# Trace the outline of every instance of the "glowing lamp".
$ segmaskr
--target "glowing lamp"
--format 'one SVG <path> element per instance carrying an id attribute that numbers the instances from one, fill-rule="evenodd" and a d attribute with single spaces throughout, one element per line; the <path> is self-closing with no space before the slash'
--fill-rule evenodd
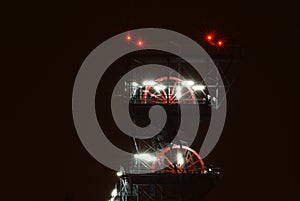
<path id="1" fill-rule="evenodd" d="M 223 46 L 223 41 L 221 40 L 220 39 L 217 43 L 218 46 Z"/>
<path id="2" fill-rule="evenodd" d="M 206 37 L 207 42 L 208 41 L 212 41 L 213 39 L 213 38 L 212 34 L 208 34 Z"/>
<path id="3" fill-rule="evenodd" d="M 128 41 L 131 41 L 132 37 L 128 34 L 126 37 L 127 42 Z"/>
<path id="4" fill-rule="evenodd" d="M 144 44 L 142 40 L 138 40 L 137 42 L 137 46 L 140 47 L 142 47 Z"/>

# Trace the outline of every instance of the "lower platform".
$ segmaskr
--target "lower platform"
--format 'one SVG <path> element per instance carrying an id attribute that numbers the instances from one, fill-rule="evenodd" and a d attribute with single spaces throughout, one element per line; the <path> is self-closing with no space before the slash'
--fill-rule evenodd
<path id="1" fill-rule="evenodd" d="M 205 174 L 133 174 L 125 175 L 131 185 L 132 184 L 142 186 L 146 186 L 155 185 L 160 186 L 165 196 L 176 197 L 180 200 L 204 200 L 206 194 L 211 190 L 218 184 L 222 177 L 220 173 L 209 173 Z M 173 200 L 178 200 L 177 198 Z"/>

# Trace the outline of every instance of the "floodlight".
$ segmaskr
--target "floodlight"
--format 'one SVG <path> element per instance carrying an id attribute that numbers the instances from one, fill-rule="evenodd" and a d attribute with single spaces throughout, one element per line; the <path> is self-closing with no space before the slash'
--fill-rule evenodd
<path id="1" fill-rule="evenodd" d="M 184 165 L 184 159 L 182 154 L 180 153 L 178 153 L 177 156 L 177 164 L 182 165 L 180 166 Z"/>
<path id="2" fill-rule="evenodd" d="M 193 89 L 193 90 L 197 91 L 198 90 L 202 91 L 206 88 L 205 87 L 204 85 L 196 85 L 192 87 Z"/>
<path id="3" fill-rule="evenodd" d="M 193 86 L 194 85 L 194 81 L 188 80 L 186 81 L 182 81 L 183 86 L 184 85 Z"/>
<path id="4" fill-rule="evenodd" d="M 117 196 L 117 189 L 116 188 L 114 189 L 113 190 L 111 194 L 112 198 L 113 197 Z"/>
<path id="5" fill-rule="evenodd" d="M 134 154 L 134 158 L 143 160 L 148 162 L 152 162 L 157 160 L 158 159 L 154 156 L 150 154 L 144 153 L 140 154 Z"/>
<path id="6" fill-rule="evenodd" d="M 152 86 L 156 84 L 156 82 L 151 80 L 149 81 L 145 81 L 144 80 L 143 85 L 148 86 Z"/>

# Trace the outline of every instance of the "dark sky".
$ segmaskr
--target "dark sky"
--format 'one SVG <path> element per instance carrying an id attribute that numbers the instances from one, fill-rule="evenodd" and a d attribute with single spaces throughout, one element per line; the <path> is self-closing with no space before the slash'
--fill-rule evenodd
<path id="1" fill-rule="evenodd" d="M 106 200 L 117 180 L 114 172 L 103 166 L 90 156 L 82 145 L 76 133 L 73 123 L 71 107 L 72 88 L 76 74 L 86 56 L 99 44 L 112 36 L 130 29 L 149 27 L 165 28 L 180 32 L 199 42 L 204 30 L 212 28 L 237 39 L 242 51 L 242 59 L 238 70 L 239 75 L 228 96 L 228 115 L 223 134 L 218 144 L 207 160 L 221 167 L 224 175 L 223 181 L 209 194 L 208 201 L 221 200 L 287 200 L 288 193 L 281 193 L 288 188 L 289 166 L 288 135 L 282 126 L 287 103 L 285 85 L 288 80 L 281 71 L 290 72 L 296 67 L 289 52 L 297 52 L 298 48 L 292 42 L 298 38 L 294 35 L 291 41 L 284 40 L 287 33 L 295 33 L 297 26 L 294 12 L 288 4 L 236 1 L 201 1 L 189 2 L 185 1 L 175 2 L 148 1 L 142 2 L 125 1 L 121 3 L 109 1 L 108 3 L 100 2 L 73 1 L 68 3 L 61 1 L 55 2 L 51 1 L 25 2 L 4 4 L 1 9 L 1 53 L 3 57 L 2 75 L 7 93 L 3 98 L 12 104 L 6 119 L 12 120 L 3 134 L 8 136 L 4 154 L 7 161 L 3 165 L 8 167 L 6 184 L 13 191 L 7 191 L 10 200 L 51 201 L 62 201 L 71 196 L 74 201 L 87 201 Z M 10 108 L 4 104 L 4 109 Z"/>

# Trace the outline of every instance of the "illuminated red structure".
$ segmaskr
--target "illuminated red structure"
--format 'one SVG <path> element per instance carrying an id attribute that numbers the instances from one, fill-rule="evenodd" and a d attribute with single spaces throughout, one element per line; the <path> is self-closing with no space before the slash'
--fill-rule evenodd
<path id="1" fill-rule="evenodd" d="M 191 87 L 182 80 L 176 77 L 171 77 L 165 76 L 155 80 L 155 83 L 159 83 L 156 85 L 147 85 L 144 90 L 141 103 L 143 104 L 147 103 L 162 104 L 177 104 L 185 102 L 186 103 L 191 103 L 195 104 L 197 101 L 194 93 Z M 167 91 L 166 89 L 166 85 L 164 85 L 164 81 L 167 81 L 169 86 Z"/>
<path id="2" fill-rule="evenodd" d="M 146 201 L 150 200 L 161 201 L 173 200 L 192 201 L 204 201 L 207 193 L 217 185 L 221 178 L 221 173 L 219 168 L 205 164 L 200 155 L 185 142 L 181 139 L 173 140 L 172 136 L 177 130 L 168 129 L 168 126 L 172 128 L 181 122 L 175 121 L 170 123 L 166 123 L 166 127 L 155 136 L 145 140 L 133 138 L 134 144 L 133 151 L 134 155 L 131 162 L 132 166 L 130 171 L 126 172 L 121 167 L 117 175 L 120 179 L 116 185 L 110 197 L 110 201 Z M 186 69 L 187 65 L 179 58 L 173 55 L 169 55 L 165 53 L 149 53 L 145 51 L 137 51 L 127 60 L 131 68 L 149 64 L 160 64 L 174 69 L 181 74 L 184 70 L 186 74 L 183 76 L 177 76 L 168 72 L 157 75 L 145 75 L 145 73 L 133 73 L 124 83 L 126 95 L 123 102 L 129 102 L 130 114 L 133 121 L 137 124 L 147 125 L 147 118 L 143 119 L 143 113 L 147 113 L 153 105 L 159 105 L 165 109 L 167 113 L 171 114 L 170 118 L 180 116 L 178 104 L 184 104 L 185 108 L 198 104 L 201 111 L 201 121 L 205 121 L 206 116 L 212 110 L 218 110 L 222 102 L 222 98 L 218 94 L 219 87 L 227 87 L 220 85 L 214 76 L 214 72 L 210 72 L 209 76 L 204 78 L 196 78 Z M 218 48 L 224 45 L 224 41 L 215 33 L 210 33 L 205 36 L 205 42 L 214 47 L 207 50 L 212 55 L 212 59 L 217 63 L 219 68 L 224 67 L 221 72 L 225 72 L 227 64 L 232 62 L 228 59 L 228 54 L 221 55 L 220 53 L 230 45 L 226 39 L 226 48 Z M 139 47 L 144 47 L 144 41 L 141 39 L 137 39 L 129 37 L 127 41 L 133 41 L 129 44 Z M 205 86 L 205 79 L 209 79 L 216 80 L 215 84 Z M 204 62 L 201 60 L 195 60 L 195 62 Z M 211 89 L 208 95 L 207 87 Z"/>
<path id="3" fill-rule="evenodd" d="M 176 145 L 172 145 L 174 146 L 169 146 L 167 147 L 157 154 L 157 160 L 153 161 L 152 166 L 152 173 L 158 172 L 167 173 L 178 174 L 195 173 L 200 171 L 200 173 L 204 174 L 205 172 L 205 166 L 203 161 L 197 152 L 190 148 L 191 147 Z M 174 161 L 174 160 L 178 162 L 174 164 L 170 161 Z"/>

